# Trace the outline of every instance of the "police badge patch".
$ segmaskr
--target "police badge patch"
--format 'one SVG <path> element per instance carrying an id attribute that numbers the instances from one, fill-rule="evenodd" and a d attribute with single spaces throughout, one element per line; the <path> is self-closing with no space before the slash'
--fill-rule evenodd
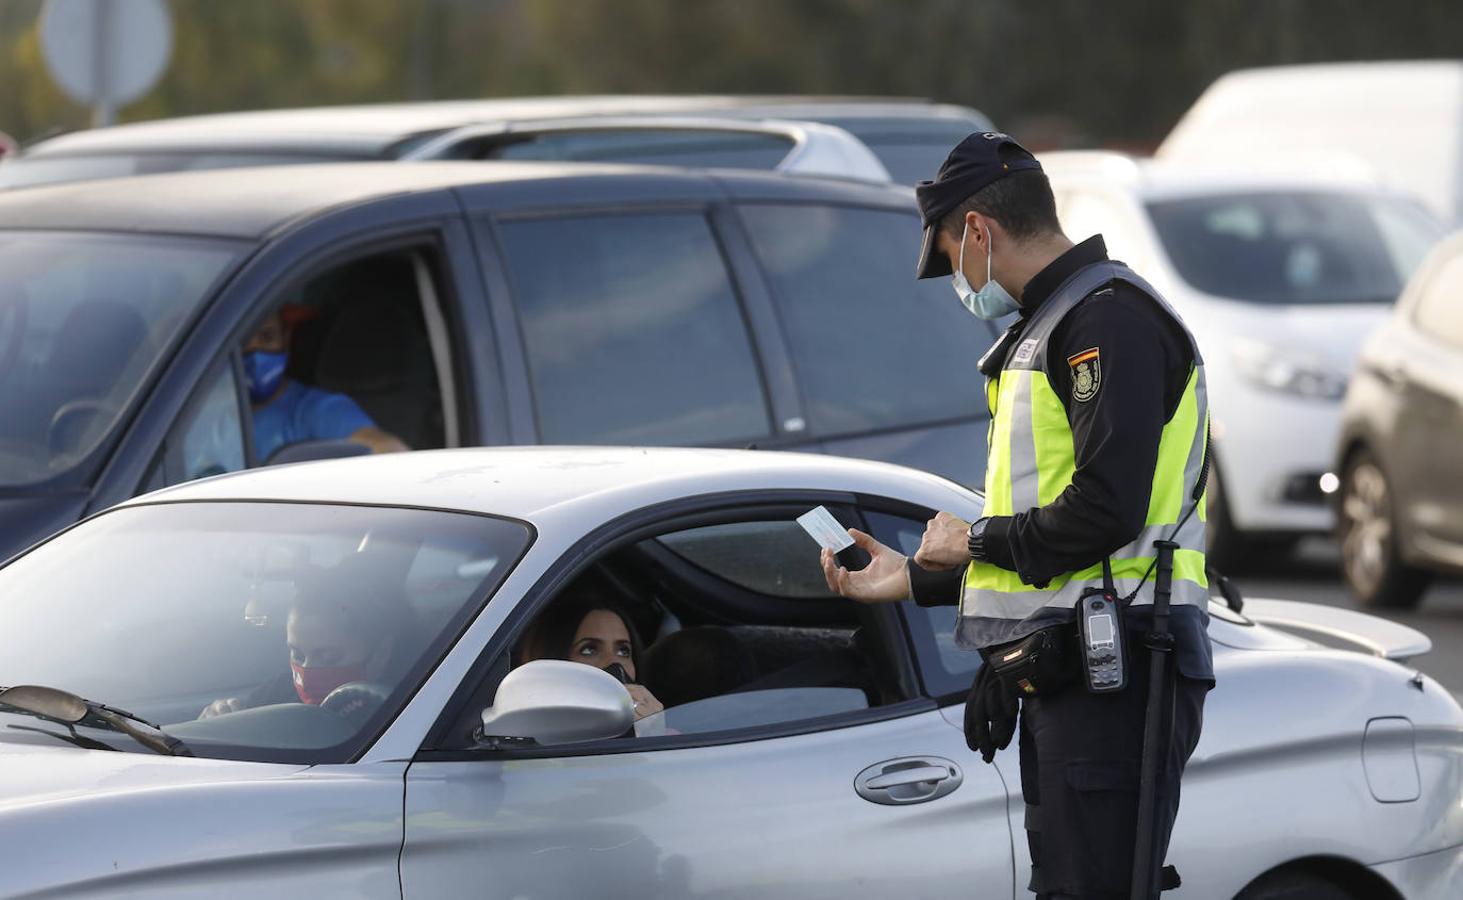
<path id="1" fill-rule="evenodd" d="M 1099 390 L 1101 382 L 1099 349 L 1094 347 L 1068 357 L 1067 361 L 1071 370 L 1073 399 L 1079 402 L 1086 402 L 1093 398 Z"/>

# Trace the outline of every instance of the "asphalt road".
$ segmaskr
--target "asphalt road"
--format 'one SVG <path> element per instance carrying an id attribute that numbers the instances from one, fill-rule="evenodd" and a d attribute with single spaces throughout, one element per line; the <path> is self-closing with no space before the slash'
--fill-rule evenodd
<path id="1" fill-rule="evenodd" d="M 1377 614 L 1417 629 L 1431 637 L 1434 646 L 1430 653 L 1415 660 L 1412 664 L 1437 680 L 1463 701 L 1463 580 L 1438 580 L 1428 590 L 1416 610 L 1407 612 L 1364 610 L 1349 593 L 1340 579 L 1335 544 L 1317 539 L 1304 545 L 1294 561 L 1262 571 L 1244 573 L 1233 578 L 1246 596 L 1263 597 L 1320 603 Z"/>

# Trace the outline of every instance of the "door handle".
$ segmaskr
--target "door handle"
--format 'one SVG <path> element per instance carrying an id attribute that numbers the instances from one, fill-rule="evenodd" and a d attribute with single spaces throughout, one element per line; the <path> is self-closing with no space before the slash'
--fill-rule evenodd
<path id="1" fill-rule="evenodd" d="M 931 801 L 950 794 L 963 783 L 963 773 L 957 764 L 947 759 L 936 757 L 908 757 L 885 761 L 866 768 L 855 778 L 855 791 L 864 799 L 880 805 L 905 805 Z"/>

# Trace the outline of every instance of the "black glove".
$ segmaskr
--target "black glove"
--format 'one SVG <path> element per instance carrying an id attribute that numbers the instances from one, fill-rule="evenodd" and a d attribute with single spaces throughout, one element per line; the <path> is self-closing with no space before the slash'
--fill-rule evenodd
<path id="1" fill-rule="evenodd" d="M 964 731 L 968 748 L 980 753 L 985 763 L 992 763 L 996 751 L 1008 747 L 1017 727 L 1018 699 L 1003 684 L 990 665 L 982 665 L 975 678 L 966 703 L 964 721 Z"/>

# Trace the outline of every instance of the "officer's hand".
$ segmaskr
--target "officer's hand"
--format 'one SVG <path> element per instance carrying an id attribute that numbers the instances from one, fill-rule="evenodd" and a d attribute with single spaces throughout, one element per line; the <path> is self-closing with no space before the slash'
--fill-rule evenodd
<path id="1" fill-rule="evenodd" d="M 928 521 L 921 545 L 915 556 L 915 562 L 927 571 L 946 570 L 967 564 L 970 560 L 968 538 L 969 523 L 947 512 L 939 512 L 934 518 Z"/>
<path id="2" fill-rule="evenodd" d="M 977 674 L 967 699 L 964 718 L 964 731 L 968 747 L 973 751 L 980 753 L 984 762 L 991 763 L 996 752 L 1009 746 L 1017 726 L 1019 707 L 1017 699 L 1001 682 L 989 665 L 983 665 Z"/>
<path id="3" fill-rule="evenodd" d="M 838 565 L 834 554 L 825 548 L 821 553 L 821 563 L 829 589 L 844 597 L 865 603 L 892 602 L 906 599 L 911 595 L 906 566 L 906 557 L 857 529 L 848 529 L 856 545 L 867 552 L 871 559 L 864 569 L 854 572 Z"/>

